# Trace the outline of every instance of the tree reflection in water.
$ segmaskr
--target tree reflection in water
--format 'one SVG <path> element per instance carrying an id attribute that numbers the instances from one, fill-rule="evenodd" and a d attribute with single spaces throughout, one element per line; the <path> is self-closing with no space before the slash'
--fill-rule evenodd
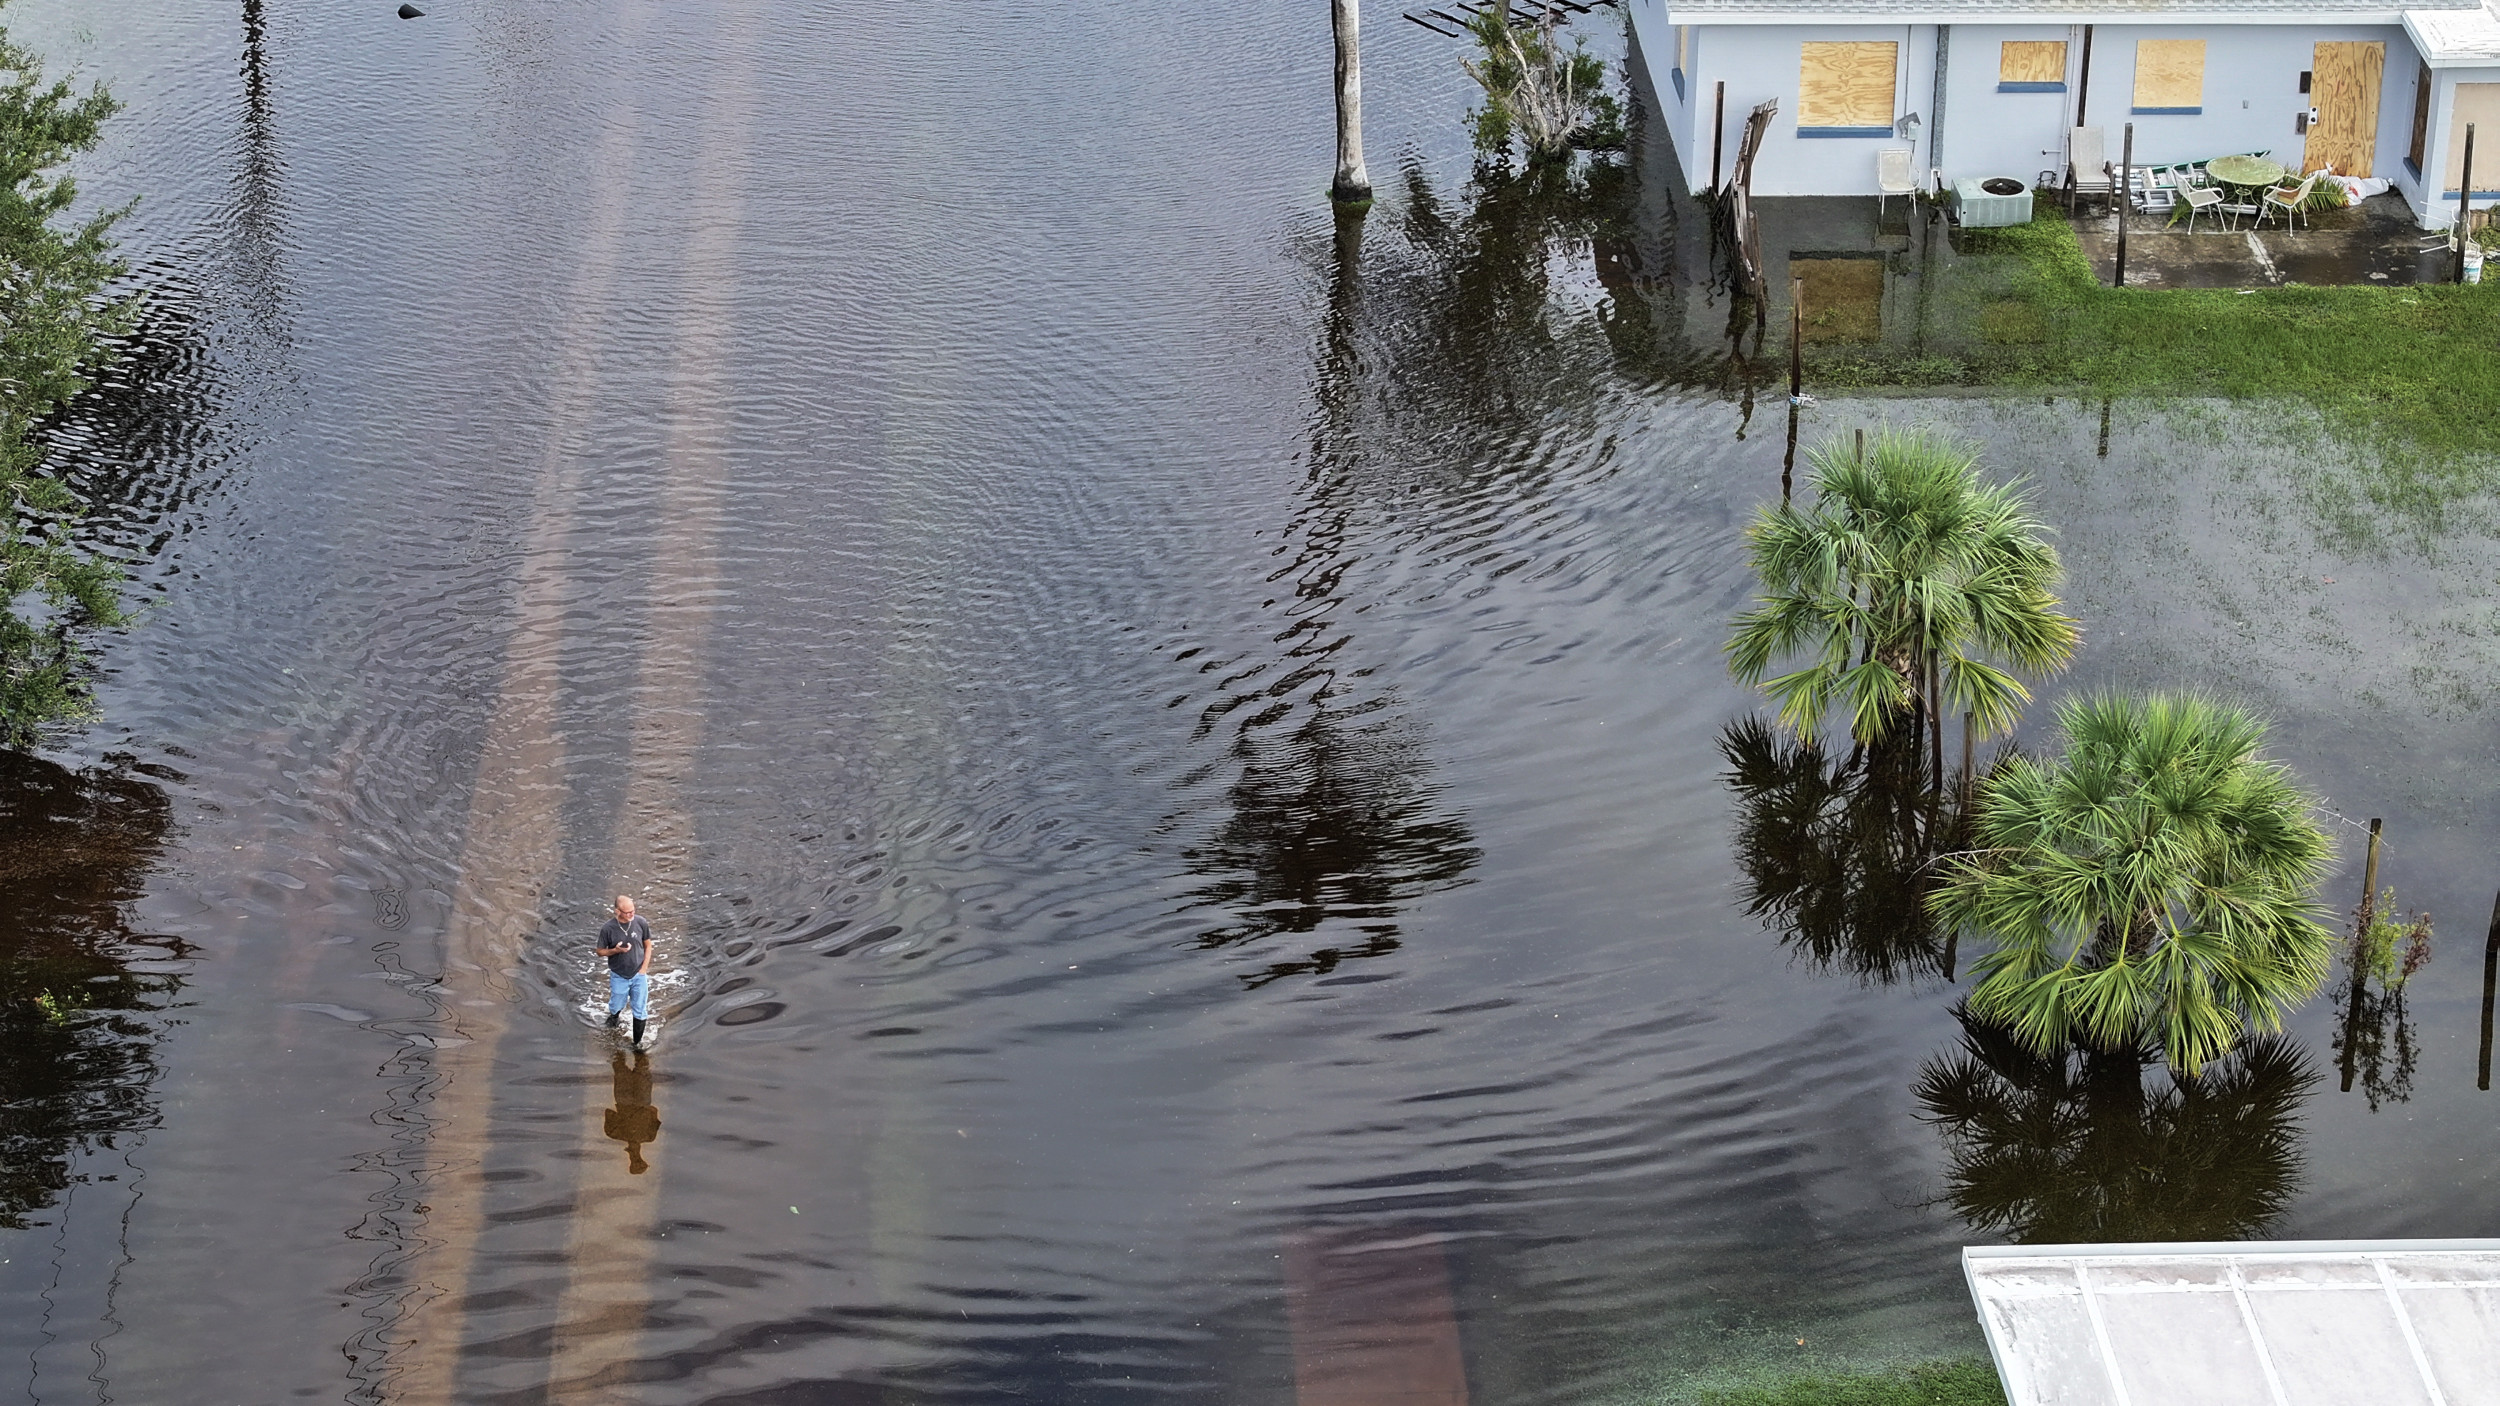
<path id="1" fill-rule="evenodd" d="M 80 1179 L 75 1165 L 82 1156 L 127 1146 L 123 1140 L 157 1122 L 149 1091 L 157 1074 L 154 1018 L 179 988 L 177 976 L 144 970 L 144 964 L 185 955 L 179 939 L 136 936 L 126 929 L 121 906 L 135 898 L 168 828 L 169 806 L 155 786 L 112 771 L 74 772 L 22 754 L 0 752 L 0 949 L 0 1201 L 0 1228 L 23 1229 Z"/>
<path id="2" fill-rule="evenodd" d="M 2048 1057 L 2034 1053 L 2013 1036 L 1957 1010 L 1964 1032 L 1960 1051 L 1928 1062 L 1914 1088 L 1924 1119 L 1940 1129 L 1948 1152 L 1947 1198 L 1972 1230 L 2006 1235 L 2019 1244 L 2229 1240 L 2259 1236 L 2297 1192 L 2303 1168 L 2297 1112 L 2319 1077 L 2296 1046 L 2281 1036 L 2256 1037 L 2194 1079 L 2164 1068 L 2152 1052 L 2072 1050 Z"/>
<path id="3" fill-rule="evenodd" d="M 1950 947 L 1926 912 L 1925 899 L 1936 878 L 1934 859 L 1959 845 L 1964 817 L 1955 788 L 1932 786 L 1924 747 L 1902 739 L 1853 750 L 1836 760 L 1814 744 L 1797 741 L 1755 716 L 1725 728 L 1719 741 L 1738 811 L 1734 851 L 1743 874 L 1746 911 L 1780 934 L 1780 941 L 1818 969 L 1844 971 L 1875 985 L 1953 971 Z"/>
<path id="4" fill-rule="evenodd" d="M 1410 724 L 1378 709 L 1369 721 L 1322 709 L 1271 742 L 1242 739 L 1243 771 L 1229 794 L 1233 813 L 1207 844 L 1186 853 L 1193 871 L 1224 876 L 1194 892 L 1195 902 L 1235 914 L 1233 921 L 1200 934 L 1200 948 L 1229 948 L 1344 923 L 1352 940 L 1315 948 L 1243 976 L 1252 989 L 1295 974 L 1326 975 L 1346 960 L 1379 956 L 1398 949 L 1399 907 L 1425 893 L 1455 883 L 1480 855 L 1467 825 L 1440 810 L 1422 777 L 1429 766 Z"/>

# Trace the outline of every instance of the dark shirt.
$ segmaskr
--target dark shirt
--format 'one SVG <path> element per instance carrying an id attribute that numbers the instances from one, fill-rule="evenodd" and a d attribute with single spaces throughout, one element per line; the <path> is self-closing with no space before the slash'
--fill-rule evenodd
<path id="1" fill-rule="evenodd" d="M 638 915 L 628 925 L 612 919 L 601 928 L 597 944 L 600 949 L 628 945 L 630 950 L 609 955 L 607 959 L 610 971 L 618 977 L 631 977 L 642 972 L 647 964 L 651 934 L 648 923 Z"/>

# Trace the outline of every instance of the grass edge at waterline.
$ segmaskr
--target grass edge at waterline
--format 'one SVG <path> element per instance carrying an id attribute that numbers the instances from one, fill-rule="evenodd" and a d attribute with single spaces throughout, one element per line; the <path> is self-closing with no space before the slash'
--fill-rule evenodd
<path id="1" fill-rule="evenodd" d="M 1857 1372 L 1789 1372 L 1767 1369 L 1731 1384 L 1706 1390 L 1688 1399 L 1696 1406 L 2006 1406 L 2007 1399 L 1991 1364 L 1982 1357 Z"/>

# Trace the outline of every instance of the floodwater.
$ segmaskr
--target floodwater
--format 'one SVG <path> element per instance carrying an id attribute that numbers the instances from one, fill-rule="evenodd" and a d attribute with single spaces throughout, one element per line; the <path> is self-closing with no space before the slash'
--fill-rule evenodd
<path id="1" fill-rule="evenodd" d="M 1803 413 L 1807 441 L 1891 418 L 1978 434 L 2064 531 L 2089 645 L 2064 687 L 2193 683 L 2248 697 L 2339 816 L 2388 818 L 2382 881 L 2439 918 L 2439 948 L 2396 1010 L 2374 998 L 2345 1093 L 2336 999 L 2193 1088 L 2114 1062 L 2039 1061 L 1967 1031 L 1925 945 L 1832 929 L 1727 779 L 1748 705 L 1717 652 L 1747 589 L 1736 534 L 1780 480 L 1785 416 L 1692 370 L 1726 320 L 1654 142 L 1588 192 L 1471 185 L 1450 43 L 1376 10 L 1366 71 L 1379 208 L 1355 227 L 1327 211 L 1327 24 L 1308 4 L 775 8 L 745 1 L 437 0 L 424 20 L 300 0 L 16 0 L 12 33 L 129 101 L 85 182 L 98 201 L 144 197 L 127 230 L 152 309 L 131 357 L 57 435 L 149 614 L 109 648 L 100 725 L 5 775 L 7 1119 L 0 1211 L 0 1358 L 29 1401 L 1265 1402 L 1646 1400 L 1743 1369 L 1974 1351 L 1954 1248 L 2003 1238 L 2500 1234 L 2500 1106 L 2474 1082 L 2491 826 L 2500 561 L 2487 499 L 2442 478 L 2397 495 L 2288 409 L 1828 400 Z M 590 934 L 614 893 L 632 892 L 661 934 L 657 1041 L 637 1058 L 600 1027 Z"/>

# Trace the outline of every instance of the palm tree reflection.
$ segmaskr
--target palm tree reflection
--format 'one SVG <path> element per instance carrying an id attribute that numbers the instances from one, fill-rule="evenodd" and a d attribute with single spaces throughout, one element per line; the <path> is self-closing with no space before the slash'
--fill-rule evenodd
<path id="1" fill-rule="evenodd" d="M 1227 795 L 1230 814 L 1206 841 L 1182 853 L 1189 872 L 1214 878 L 1191 894 L 1192 906 L 1220 909 L 1231 918 L 1196 938 L 1200 949 L 1229 949 L 1342 926 L 1346 938 L 1281 958 L 1241 977 L 1253 989 L 1293 975 L 1327 975 L 1347 960 L 1384 955 L 1399 948 L 1398 908 L 1425 893 L 1456 881 L 1479 855 L 1466 824 L 1439 807 L 1420 725 L 1403 712 L 1393 691 L 1362 686 L 1366 668 L 1347 665 L 1349 573 L 1362 557 L 1364 514 L 1383 493 L 1395 493 L 1398 455 L 1380 456 L 1365 429 L 1367 402 L 1379 388 L 1367 385 L 1361 331 L 1365 310 L 1363 220 L 1338 214 L 1325 308 L 1315 360 L 1309 465 L 1286 536 L 1288 557 L 1268 581 L 1290 584 L 1267 603 L 1285 618 L 1268 641 L 1278 648 L 1224 661 L 1217 695 L 1200 712 L 1197 736 L 1231 724 L 1230 762 L 1240 770 Z"/>
<path id="2" fill-rule="evenodd" d="M 1929 1060 L 1914 1088 L 1924 1119 L 1939 1128 L 1948 1151 L 1947 1198 L 1972 1230 L 2006 1235 L 2019 1244 L 2229 1240 L 2256 1237 L 2280 1214 L 2297 1190 L 2304 1170 L 2297 1112 L 2319 1077 L 2296 1046 L 2279 1035 L 2252 1039 L 2193 1079 L 2167 1069 L 2150 1050 L 2071 1050 L 2052 1056 L 2037 1055 L 2012 1035 L 1957 1011 L 1964 1033 L 1959 1051 Z"/>
<path id="3" fill-rule="evenodd" d="M 1440 808 L 1423 777 L 1428 767 L 1413 726 L 1395 713 L 1369 719 L 1325 708 L 1312 710 L 1299 725 L 1264 742 L 1245 731 L 1236 748 L 1243 770 L 1228 794 L 1233 813 L 1207 844 L 1185 853 L 1193 872 L 1223 876 L 1193 892 L 1195 903 L 1229 912 L 1233 919 L 1198 936 L 1201 949 L 1233 948 L 1274 937 L 1342 930 L 1346 938 L 1270 964 L 1242 978 L 1253 989 L 1296 974 L 1327 975 L 1346 960 L 1384 955 L 1399 948 L 1398 909 L 1423 894 L 1456 883 L 1479 856 L 1468 826 Z"/>
<path id="4" fill-rule="evenodd" d="M 147 959 L 181 958 L 188 948 L 176 939 L 135 936 L 121 913 L 159 852 L 170 810 L 158 788 L 114 771 L 73 772 L 23 754 L 0 752 L 0 913 L 0 1045 L 0 1229 L 22 1229 L 77 1181 L 76 1163 L 87 1155 L 123 1147 L 123 1140 L 157 1122 L 150 1091 L 157 1074 L 153 1013 L 164 1008 L 180 984 L 178 976 L 143 969 Z"/>
<path id="5" fill-rule="evenodd" d="M 1780 940 L 1817 968 L 1847 972 L 1876 985 L 1953 971 L 1950 947 L 1924 906 L 1935 876 L 1934 858 L 1958 846 L 1964 816 L 1957 796 L 1934 783 L 1923 746 L 1897 738 L 1833 758 L 1751 716 L 1724 729 L 1719 742 L 1739 808 L 1734 850 L 1743 876 L 1746 911 L 1780 934 Z"/>

